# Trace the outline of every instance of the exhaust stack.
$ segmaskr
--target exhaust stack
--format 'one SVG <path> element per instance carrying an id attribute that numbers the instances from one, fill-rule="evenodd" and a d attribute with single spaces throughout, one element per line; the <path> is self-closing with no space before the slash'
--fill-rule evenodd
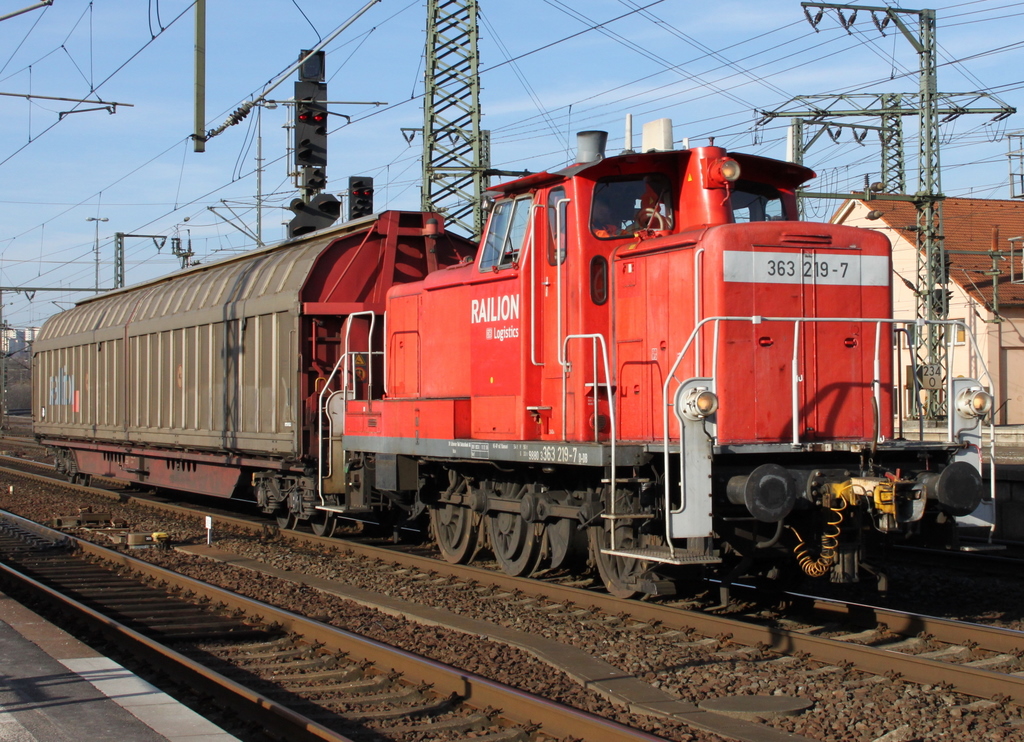
<path id="1" fill-rule="evenodd" d="M 608 136 L 608 132 L 595 130 L 593 131 L 585 131 L 577 133 L 577 145 L 578 149 L 577 158 L 577 164 L 585 164 L 599 161 L 605 157 L 605 152 Z"/>

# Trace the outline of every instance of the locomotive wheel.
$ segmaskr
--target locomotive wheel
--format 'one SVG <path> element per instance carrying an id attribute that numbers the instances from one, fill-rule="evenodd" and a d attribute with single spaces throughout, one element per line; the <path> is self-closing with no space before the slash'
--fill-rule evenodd
<path id="1" fill-rule="evenodd" d="M 470 508 L 445 503 L 442 507 L 433 507 L 430 513 L 431 532 L 443 558 L 450 563 L 466 563 L 471 559 L 476 543 L 479 518 Z"/>
<path id="2" fill-rule="evenodd" d="M 314 535 L 322 537 L 333 537 L 338 521 L 334 513 L 328 511 L 316 510 L 309 520 L 310 527 Z"/>
<path id="3" fill-rule="evenodd" d="M 296 515 L 286 508 L 279 508 L 275 513 L 276 521 L 279 529 L 294 529 L 298 520 Z"/>
<path id="4" fill-rule="evenodd" d="M 545 524 L 544 531 L 550 555 L 550 568 L 555 570 L 567 567 L 578 558 L 580 554 L 586 554 L 586 542 L 584 533 L 577 529 L 576 523 L 567 519 L 560 519 Z"/>
<path id="5" fill-rule="evenodd" d="M 589 541 L 591 558 L 607 591 L 614 596 L 626 599 L 636 597 L 639 593 L 636 580 L 646 569 L 646 563 L 640 560 L 619 556 L 603 554 L 601 550 L 609 546 L 609 528 L 603 524 L 589 528 Z M 632 525 L 618 525 L 616 536 L 616 548 L 621 549 L 631 549 L 640 548 L 641 544 Z"/>
<path id="6" fill-rule="evenodd" d="M 543 530 L 527 522 L 518 514 L 503 512 L 489 514 L 487 524 L 493 553 L 503 571 L 512 576 L 525 576 L 531 574 L 537 566 L 541 550 Z"/>

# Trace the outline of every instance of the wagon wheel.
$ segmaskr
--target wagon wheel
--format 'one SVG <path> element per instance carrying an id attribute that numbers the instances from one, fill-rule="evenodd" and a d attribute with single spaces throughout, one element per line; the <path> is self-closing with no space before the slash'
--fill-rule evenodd
<path id="1" fill-rule="evenodd" d="M 279 529 L 294 529 L 297 523 L 297 516 L 288 509 L 286 505 L 275 511 L 275 518 Z"/>
<path id="2" fill-rule="evenodd" d="M 591 560 L 596 565 L 603 584 L 609 593 L 619 598 L 632 598 L 639 594 L 637 579 L 647 569 L 646 562 L 636 559 L 614 555 L 603 554 L 601 550 L 609 547 L 610 525 L 600 524 L 588 529 Z M 616 548 L 621 550 L 641 548 L 640 537 L 631 521 L 616 526 Z"/>
<path id="3" fill-rule="evenodd" d="M 493 553 L 503 571 L 512 576 L 525 576 L 533 572 L 537 565 L 541 550 L 542 530 L 533 524 L 525 521 L 519 513 L 497 512 L 488 515 L 487 527 Z"/>
<path id="4" fill-rule="evenodd" d="M 91 475 L 81 472 L 77 472 L 69 477 L 69 481 L 73 484 L 87 487 L 91 485 Z"/>
<path id="5" fill-rule="evenodd" d="M 466 563 L 471 559 L 476 542 L 476 538 L 480 517 L 470 509 L 462 506 L 446 503 L 441 506 L 432 508 L 430 512 L 431 531 L 443 558 L 450 563 Z"/>
<path id="6" fill-rule="evenodd" d="M 315 510 L 311 516 L 309 522 L 312 532 L 316 535 L 322 537 L 333 537 L 338 521 L 335 513 L 323 510 Z"/>

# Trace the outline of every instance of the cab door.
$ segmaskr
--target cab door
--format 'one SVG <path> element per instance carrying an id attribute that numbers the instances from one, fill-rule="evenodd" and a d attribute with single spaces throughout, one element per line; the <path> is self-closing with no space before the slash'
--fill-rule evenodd
<path id="1" fill-rule="evenodd" d="M 565 415 L 563 419 L 563 368 L 561 364 L 563 339 L 568 333 L 570 297 L 572 282 L 570 278 L 571 259 L 567 259 L 570 238 L 572 206 L 570 197 L 565 188 L 560 186 L 547 192 L 546 223 L 543 233 L 538 232 L 538 249 L 536 253 L 536 271 L 532 279 L 537 314 L 535 326 L 537 335 L 533 343 L 535 354 L 531 360 L 540 370 L 542 404 L 538 414 L 542 421 L 542 437 L 551 440 L 572 439 L 575 432 L 574 395 L 571 389 L 565 396 Z"/>
<path id="2" fill-rule="evenodd" d="M 529 353 L 524 326 L 526 322 L 523 305 L 524 284 L 522 262 L 525 258 L 531 225 L 532 195 L 497 201 L 491 215 L 477 265 L 477 274 L 468 287 L 471 359 L 471 427 L 474 438 L 501 439 L 530 437 L 525 400 L 524 356 Z"/>

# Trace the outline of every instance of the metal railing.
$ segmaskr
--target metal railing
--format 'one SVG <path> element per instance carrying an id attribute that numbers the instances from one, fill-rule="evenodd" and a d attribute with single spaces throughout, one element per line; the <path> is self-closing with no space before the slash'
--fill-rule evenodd
<path id="1" fill-rule="evenodd" d="M 562 386 L 561 405 L 562 429 L 562 439 L 567 440 L 567 399 L 568 377 L 572 365 L 568 359 L 568 348 L 571 340 L 591 340 L 591 377 L 593 381 L 589 385 L 593 392 L 593 416 L 594 442 L 600 442 L 601 427 L 599 423 L 599 388 L 603 387 L 607 396 L 610 434 L 608 438 L 610 461 L 608 480 L 610 488 L 610 512 L 606 514 L 606 518 L 613 520 L 624 517 L 615 512 L 615 487 L 618 480 L 616 473 L 617 430 L 616 399 L 613 393 L 607 344 L 605 337 L 601 333 L 568 335 L 564 338 L 561 345 Z M 610 549 L 616 548 L 616 529 L 613 525 L 611 532 Z M 599 381 L 599 370 L 603 372 L 604 381 Z"/>
<path id="2" fill-rule="evenodd" d="M 953 367 L 956 331 L 961 328 L 970 342 L 982 372 L 978 380 L 994 394 L 994 383 L 982 356 L 974 335 L 962 320 L 941 320 L 837 317 L 833 318 L 771 317 L 755 316 L 724 316 L 704 318 L 697 323 L 675 360 L 663 384 L 663 449 L 665 492 L 665 514 L 679 514 L 686 508 L 686 492 L 680 492 L 678 509 L 672 507 L 672 490 L 667 485 L 671 480 L 671 451 L 669 409 L 673 407 L 674 390 L 686 380 L 677 378 L 677 373 L 688 355 L 700 346 L 702 332 L 708 324 L 713 327 L 712 354 L 710 374 L 704 373 L 702 357 L 694 352 L 695 378 L 707 377 L 711 379 L 711 391 L 717 392 L 717 382 L 719 375 L 720 330 L 723 323 L 748 323 L 755 326 L 766 322 L 793 324 L 793 350 L 790 373 L 790 386 L 792 398 L 792 437 L 789 445 L 798 450 L 802 445 L 800 435 L 799 391 L 803 378 L 800 366 L 799 349 L 803 326 L 823 323 L 850 323 L 875 324 L 875 335 L 873 365 L 872 395 L 875 403 L 875 433 L 880 443 L 881 387 L 881 330 L 884 325 L 922 328 L 925 324 L 946 326 L 954 330 L 947 333 L 949 369 Z M 964 428 L 957 430 L 954 426 L 955 417 L 951 408 L 947 424 L 947 440 L 954 443 Z M 991 417 L 989 421 L 990 442 L 990 461 L 994 463 L 994 423 Z M 946 397 L 952 403 L 952 374 L 946 373 Z M 670 519 L 666 516 L 666 543 L 671 544 L 669 531 Z M 991 497 L 995 499 L 995 472 L 991 476 Z M 680 449 L 681 482 L 685 458 Z M 713 442 L 717 441 L 716 431 L 711 431 Z M 912 372 L 917 377 L 916 358 Z"/>
<path id="3" fill-rule="evenodd" d="M 357 377 L 356 372 L 357 356 L 366 355 L 367 379 L 367 399 L 371 399 L 374 379 L 373 368 L 373 357 L 377 355 L 384 356 L 384 351 L 373 351 L 373 340 L 376 321 L 376 313 L 369 310 L 352 313 L 346 317 L 344 324 L 344 343 L 343 350 L 319 393 L 318 408 L 318 473 L 317 490 L 320 501 L 320 507 L 327 507 L 323 492 L 324 468 L 324 418 L 327 417 L 328 429 L 326 458 L 327 462 L 326 478 L 333 476 L 333 463 L 331 455 L 331 444 L 334 438 L 334 421 L 329 409 L 331 401 L 337 395 L 343 395 L 343 401 L 355 398 Z M 349 351 L 350 335 L 353 318 L 362 317 L 370 317 L 367 347 L 367 351 Z M 330 392 L 330 385 L 341 371 L 341 387 Z M 347 406 L 343 403 L 340 423 L 342 431 L 344 431 Z M 344 457 L 344 447 L 341 452 L 342 461 Z"/>

